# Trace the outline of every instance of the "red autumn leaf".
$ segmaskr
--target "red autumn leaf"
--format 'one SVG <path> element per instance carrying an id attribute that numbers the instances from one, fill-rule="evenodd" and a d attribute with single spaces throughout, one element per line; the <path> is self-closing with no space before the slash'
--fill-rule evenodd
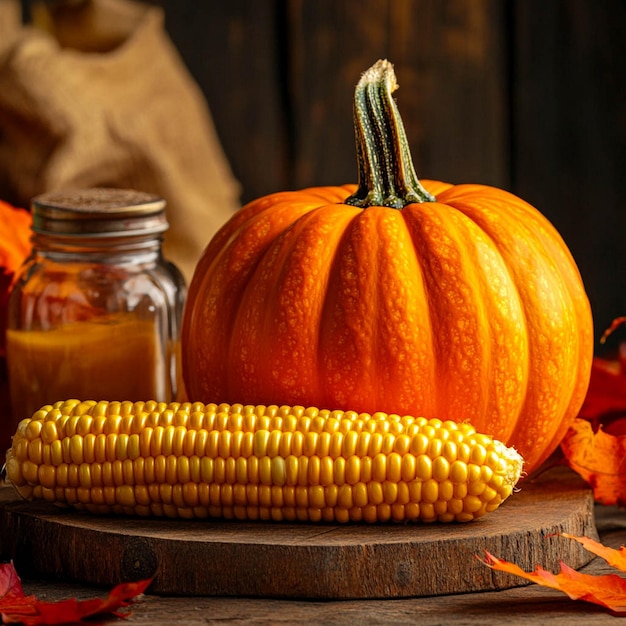
<path id="1" fill-rule="evenodd" d="M 626 613 L 626 579 L 617 574 L 599 575 L 591 575 L 578 572 L 561 561 L 560 566 L 560 572 L 555 574 L 538 566 L 534 572 L 526 572 L 514 564 L 497 558 L 486 551 L 486 559 L 482 562 L 492 569 L 518 576 L 537 584 L 560 591 L 568 595 L 571 599 L 585 601 L 603 606 L 617 613 Z"/>
<path id="2" fill-rule="evenodd" d="M 23 617 L 36 615 L 36 610 L 33 605 L 37 601 L 34 596 L 25 596 L 20 579 L 12 564 L 0 564 L 0 611 L 3 623 L 5 623 L 5 614 L 14 617 L 19 617 L 18 623 Z"/>
<path id="3" fill-rule="evenodd" d="M 617 414 L 626 414 L 626 343 L 622 342 L 618 344 L 615 356 L 609 359 L 594 357 L 591 373 L 590 382 L 586 397 L 578 417 L 591 421 L 597 428 L 598 422 L 609 420 Z M 609 336 L 619 327 L 626 323 L 626 317 L 619 317 L 614 319 L 610 326 L 605 330 L 599 342 L 604 344 Z"/>
<path id="4" fill-rule="evenodd" d="M 622 354 L 620 349 L 620 354 L 611 359 L 596 357 L 593 361 L 588 391 L 578 417 L 589 421 L 596 426 L 601 422 L 606 422 L 626 414 L 626 354 Z"/>
<path id="5" fill-rule="evenodd" d="M 4 600 L 15 597 L 20 598 L 25 596 L 22 588 L 21 581 L 15 569 L 12 564 L 0 564 L 0 598 Z"/>
<path id="6" fill-rule="evenodd" d="M 113 588 L 106 599 L 94 598 L 84 600 L 68 599 L 55 602 L 46 602 L 40 601 L 34 596 L 25 596 L 18 576 L 12 564 L 0 564 L 0 613 L 4 624 L 18 623 L 27 626 L 70 624 L 82 624 L 84 619 L 96 615 L 112 614 L 120 617 L 125 616 L 118 609 L 128 607 L 133 599 L 142 594 L 151 582 L 151 579 L 141 581 L 134 583 L 123 583 Z"/>

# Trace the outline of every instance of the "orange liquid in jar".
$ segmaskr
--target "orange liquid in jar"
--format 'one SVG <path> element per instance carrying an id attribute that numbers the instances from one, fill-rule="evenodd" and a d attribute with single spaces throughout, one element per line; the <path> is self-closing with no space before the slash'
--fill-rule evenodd
<path id="1" fill-rule="evenodd" d="M 11 357 L 7 362 L 13 416 L 18 421 L 31 415 L 44 405 L 72 398 L 83 400 L 170 400 L 171 389 L 166 384 L 166 366 L 156 321 L 138 319 L 131 313 L 115 313 L 102 318 L 67 323 L 51 330 L 7 330 L 7 350 Z"/>

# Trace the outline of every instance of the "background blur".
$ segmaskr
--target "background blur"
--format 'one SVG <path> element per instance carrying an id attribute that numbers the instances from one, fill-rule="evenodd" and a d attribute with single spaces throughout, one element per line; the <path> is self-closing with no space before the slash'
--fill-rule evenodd
<path id="1" fill-rule="evenodd" d="M 626 315 L 626 201 L 621 190 L 626 166 L 626 100 L 624 92 L 626 2 L 621 0 L 231 0 L 227 2 L 203 2 L 196 0 L 152 0 L 164 10 L 167 31 L 208 102 L 219 139 L 241 188 L 242 203 L 271 191 L 357 181 L 352 122 L 352 93 L 360 74 L 380 57 L 394 62 L 400 87 L 396 95 L 411 145 L 418 176 L 456 183 L 473 182 L 499 186 L 518 194 L 541 210 L 558 228 L 577 261 L 592 304 L 598 338 L 616 316 Z"/>

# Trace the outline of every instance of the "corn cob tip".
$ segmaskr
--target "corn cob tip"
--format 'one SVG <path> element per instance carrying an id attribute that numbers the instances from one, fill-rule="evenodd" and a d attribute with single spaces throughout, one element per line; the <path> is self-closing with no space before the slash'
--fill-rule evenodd
<path id="1" fill-rule="evenodd" d="M 494 448 L 497 452 L 506 462 L 506 469 L 503 475 L 506 483 L 513 487 L 518 483 L 522 475 L 524 463 L 524 459 L 515 448 L 506 446 L 505 444 L 498 440 L 493 439 L 493 444 Z"/>

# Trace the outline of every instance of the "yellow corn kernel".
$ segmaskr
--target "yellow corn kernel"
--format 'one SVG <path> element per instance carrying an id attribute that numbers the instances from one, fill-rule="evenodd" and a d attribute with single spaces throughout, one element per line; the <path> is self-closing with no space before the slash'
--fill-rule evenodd
<path id="1" fill-rule="evenodd" d="M 304 438 L 304 442 L 302 450 L 302 455 L 309 457 L 315 454 L 317 445 L 318 433 L 314 432 L 306 432 Z"/>
<path id="2" fill-rule="evenodd" d="M 402 456 L 401 471 L 401 477 L 403 481 L 409 482 L 415 478 L 416 474 L 416 458 L 412 453 L 408 452 Z"/>
<path id="3" fill-rule="evenodd" d="M 347 484 L 343 484 L 339 489 L 338 494 L 338 506 L 340 507 L 351 508 L 353 505 L 353 501 L 352 486 Z"/>
<path id="4" fill-rule="evenodd" d="M 329 456 L 325 456 L 320 458 L 320 476 L 319 480 L 321 485 L 325 487 L 333 484 L 334 478 L 334 464 L 333 459 Z"/>
<path id="5" fill-rule="evenodd" d="M 384 495 L 383 486 L 381 482 L 375 481 L 373 480 L 367 483 L 368 498 L 368 502 L 373 505 L 381 504 L 384 500 Z"/>
<path id="6" fill-rule="evenodd" d="M 398 483 L 389 480 L 385 480 L 382 485 L 383 489 L 383 498 L 384 502 L 388 504 L 392 504 L 396 502 L 398 497 Z"/>
<path id="7" fill-rule="evenodd" d="M 141 453 L 140 440 L 139 434 L 134 433 L 130 435 L 129 434 L 128 438 L 126 450 L 127 457 L 131 460 L 133 460 L 141 457 Z M 188 455 L 191 456 L 191 454 Z"/>
<path id="8" fill-rule="evenodd" d="M 281 440 L 283 435 L 281 431 L 275 429 L 269 432 L 269 436 L 267 442 L 267 449 L 266 453 L 268 457 L 274 458 L 280 454 L 280 446 Z"/>
<path id="9" fill-rule="evenodd" d="M 298 471 L 297 482 L 298 486 L 306 487 L 308 483 L 309 478 L 308 467 L 309 462 L 309 458 L 305 456 L 299 456 L 298 459 Z"/>
<path id="10" fill-rule="evenodd" d="M 453 499 L 454 495 L 454 486 L 451 480 L 447 479 L 445 480 L 439 481 L 439 500 L 441 501 L 448 502 Z"/>
<path id="11" fill-rule="evenodd" d="M 241 457 L 247 458 L 253 455 L 254 451 L 254 433 L 246 430 L 241 431 L 241 441 L 239 453 Z M 209 431 L 203 430 L 198 431 L 196 443 L 195 452 L 198 456 L 202 456 L 204 453 L 205 446 L 202 446 L 199 440 L 208 440 L 209 435 Z"/>
<path id="12" fill-rule="evenodd" d="M 291 453 L 298 457 L 302 455 L 302 453 L 304 442 L 304 434 L 300 431 L 295 431 L 294 429 L 292 437 Z"/>
<path id="13" fill-rule="evenodd" d="M 437 501 L 439 497 L 439 483 L 435 479 L 431 478 L 422 483 L 422 502 L 427 503 L 433 503 Z"/>
<path id="14" fill-rule="evenodd" d="M 229 519 L 348 522 L 469 521 L 496 509 L 511 493 L 522 471 L 522 458 L 513 450 L 472 428 L 471 424 L 392 414 L 321 410 L 299 406 L 144 402 L 116 402 L 67 400 L 47 405 L 19 424 L 6 460 L 7 478 L 24 497 L 68 504 L 97 514 L 112 513 L 188 518 L 220 516 Z"/>
<path id="15" fill-rule="evenodd" d="M 213 479 L 215 483 L 222 484 L 227 482 L 226 477 L 226 460 L 218 456 L 214 461 L 214 472 Z"/>
<path id="16" fill-rule="evenodd" d="M 467 464 L 459 460 L 454 460 L 450 466 L 449 477 L 455 485 L 458 484 L 465 484 L 468 479 L 468 473 Z"/>
<path id="17" fill-rule="evenodd" d="M 427 452 L 428 456 L 432 459 L 434 459 L 441 456 L 443 449 L 444 441 L 438 437 L 441 433 L 437 432 L 437 437 L 430 440 L 428 445 Z"/>
<path id="18" fill-rule="evenodd" d="M 27 453 L 27 458 L 37 465 L 43 464 L 43 454 L 44 446 L 43 441 L 39 438 L 29 440 L 28 444 Z"/>
<path id="19" fill-rule="evenodd" d="M 277 455 L 283 458 L 287 458 L 291 454 L 293 433 L 289 431 L 284 431 L 282 434 Z M 247 450 L 247 446 L 244 450 L 243 444 L 241 449 L 240 454 L 246 454 Z"/>
<path id="20" fill-rule="evenodd" d="M 377 454 L 381 453 L 383 445 L 383 437 L 381 433 L 375 432 L 371 432 L 369 440 L 369 444 L 367 452 L 367 456 L 371 458 L 375 457 Z"/>
<path id="21" fill-rule="evenodd" d="M 320 432 L 317 440 L 317 445 L 314 454 L 320 458 L 324 458 L 329 456 L 330 445 L 331 437 L 331 433 L 324 431 Z"/>
<path id="22" fill-rule="evenodd" d="M 283 457 L 277 456 L 271 459 L 271 484 L 277 488 L 281 488 L 286 483 L 287 471 L 285 460 Z M 280 489 L 282 495 L 282 488 L 281 490 Z"/>
<path id="23" fill-rule="evenodd" d="M 259 481 L 261 485 L 266 486 L 272 486 L 272 458 L 268 456 L 264 456 L 259 459 L 259 464 L 258 468 L 259 474 Z"/>
<path id="24" fill-rule="evenodd" d="M 291 454 L 285 459 L 286 465 L 286 485 L 293 486 L 297 485 L 298 477 L 298 457 L 292 454 Z"/>
<path id="25" fill-rule="evenodd" d="M 346 478 L 346 459 L 342 457 L 337 457 L 334 461 L 334 483 L 339 486 L 344 485 Z"/>
<path id="26" fill-rule="evenodd" d="M 34 484 L 38 482 L 38 478 L 39 466 L 31 460 L 27 459 L 23 462 L 21 469 L 22 476 L 25 481 L 29 483 Z"/>
<path id="27" fill-rule="evenodd" d="M 397 437 L 397 433 L 386 432 L 383 436 L 381 452 L 388 456 L 394 449 L 395 443 Z"/>
<path id="28" fill-rule="evenodd" d="M 363 482 L 357 482 L 353 487 L 353 499 L 355 507 L 365 507 L 368 503 L 368 495 L 367 484 Z"/>
<path id="29" fill-rule="evenodd" d="M 416 460 L 416 477 L 423 481 L 430 479 L 432 476 L 432 459 L 426 454 L 420 454 Z"/>
<path id="30" fill-rule="evenodd" d="M 349 430 L 344 436 L 342 450 L 341 454 L 344 458 L 348 458 L 356 453 L 356 449 L 358 442 L 359 433 L 354 430 Z"/>
<path id="31" fill-rule="evenodd" d="M 243 507 L 247 506 L 248 500 L 246 493 L 246 486 L 243 484 L 236 483 L 238 484 L 233 485 L 233 500 L 234 506 Z M 202 489 L 198 488 L 198 493 L 199 495 Z M 200 495 L 198 497 L 198 501 L 201 502 Z"/>
<path id="32" fill-rule="evenodd" d="M 409 450 L 411 442 L 411 438 L 405 433 L 400 433 L 395 437 L 394 446 L 394 451 L 401 456 L 405 455 Z"/>
<path id="33" fill-rule="evenodd" d="M 129 459 L 125 459 L 125 460 L 121 462 L 122 476 L 123 484 L 135 485 L 135 477 L 134 466 L 133 461 Z"/>
<path id="34" fill-rule="evenodd" d="M 50 444 L 54 441 L 58 439 L 58 433 L 55 422 L 47 420 L 41 423 L 40 432 L 42 440 L 44 444 Z M 30 423 L 29 426 L 30 429 Z"/>
<path id="35" fill-rule="evenodd" d="M 309 506 L 316 508 L 322 508 L 326 506 L 324 488 L 320 485 L 314 485 L 310 488 L 309 495 Z"/>
<path id="36" fill-rule="evenodd" d="M 402 475 L 402 458 L 400 454 L 396 452 L 390 452 L 387 457 L 387 468 L 386 479 L 394 483 L 398 483 L 401 479 Z"/>
<path id="37" fill-rule="evenodd" d="M 359 459 L 360 471 L 360 481 L 367 483 L 372 480 L 372 463 L 373 461 L 371 457 L 367 456 L 363 457 L 355 457 Z"/>
<path id="38" fill-rule="evenodd" d="M 334 485 L 329 485 L 324 487 L 325 500 L 327 507 L 334 508 L 337 506 L 338 497 L 338 493 L 339 489 L 337 485 L 333 484 Z"/>
<path id="39" fill-rule="evenodd" d="M 439 483 L 441 483 L 449 478 L 450 472 L 450 464 L 446 457 L 442 456 L 436 456 L 432 463 L 432 475 L 433 479 Z"/>
<path id="40" fill-rule="evenodd" d="M 403 479 L 397 483 L 397 488 L 396 503 L 404 506 L 410 502 L 410 496 L 408 484 Z"/>
<path id="41" fill-rule="evenodd" d="M 365 431 L 361 431 L 359 435 L 356 448 L 355 453 L 358 457 L 362 457 L 367 456 L 371 437 L 371 433 Z"/>
<path id="42" fill-rule="evenodd" d="M 345 482 L 351 485 L 355 485 L 362 480 L 361 469 L 361 458 L 355 454 L 354 454 L 347 458 L 345 468 Z"/>
<path id="43" fill-rule="evenodd" d="M 32 484 L 40 485 L 47 489 L 52 489 L 56 486 L 57 482 L 56 473 L 57 467 L 50 465 L 39 466 L 37 480 Z M 7 462 L 7 470 L 9 470 L 9 466 Z"/>
<path id="44" fill-rule="evenodd" d="M 321 463 L 319 457 L 314 455 L 310 457 L 308 462 L 307 469 L 308 474 L 306 483 L 310 486 L 316 486 L 320 484 L 320 469 Z"/>
<path id="45" fill-rule="evenodd" d="M 382 482 L 386 479 L 387 469 L 387 456 L 381 452 L 376 455 L 373 459 L 372 466 L 372 477 L 374 481 Z"/>

